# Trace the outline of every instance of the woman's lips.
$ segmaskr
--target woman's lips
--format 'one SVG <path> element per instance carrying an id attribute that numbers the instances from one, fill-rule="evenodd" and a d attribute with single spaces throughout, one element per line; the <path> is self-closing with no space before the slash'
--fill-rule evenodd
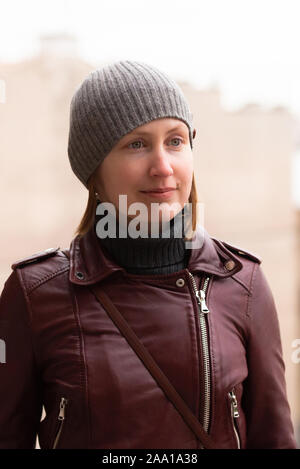
<path id="1" fill-rule="evenodd" d="M 166 199 L 172 197 L 173 193 L 176 189 L 172 188 L 165 188 L 167 189 L 162 189 L 147 191 L 140 191 L 144 194 L 150 196 L 148 197 Z"/>

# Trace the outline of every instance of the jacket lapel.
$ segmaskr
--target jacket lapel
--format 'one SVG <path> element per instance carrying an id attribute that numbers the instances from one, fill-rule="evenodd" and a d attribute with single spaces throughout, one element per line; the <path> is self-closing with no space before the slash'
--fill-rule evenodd
<path id="1" fill-rule="evenodd" d="M 117 264 L 105 254 L 98 239 L 93 226 L 83 237 L 77 236 L 72 240 L 70 247 L 70 267 L 69 280 L 73 283 L 80 285 L 84 285 L 96 283 L 118 271 L 122 271 L 126 273 L 125 269 Z M 211 237 L 203 227 L 199 227 L 194 238 L 192 245 L 188 268 L 190 272 L 206 272 L 221 277 L 226 277 L 231 276 L 241 270 L 243 266 L 239 259 L 232 252 L 226 248 L 222 242 Z"/>

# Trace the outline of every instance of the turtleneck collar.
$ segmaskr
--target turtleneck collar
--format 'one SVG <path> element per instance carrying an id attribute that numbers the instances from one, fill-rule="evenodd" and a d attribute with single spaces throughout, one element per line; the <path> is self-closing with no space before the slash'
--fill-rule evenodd
<path id="1" fill-rule="evenodd" d="M 161 229 L 158 238 L 151 237 L 145 238 L 139 237 L 135 239 L 128 236 L 124 238 L 119 237 L 119 227 L 118 220 L 113 219 L 116 224 L 116 238 L 110 237 L 103 238 L 97 237 L 106 255 L 114 260 L 119 265 L 125 268 L 128 273 L 149 275 L 158 274 L 168 274 L 173 273 L 185 268 L 188 264 L 190 253 L 185 247 L 183 223 L 184 219 L 184 212 L 182 209 L 170 222 L 170 236 L 164 237 Z M 107 213 L 103 215 L 95 215 L 94 229 L 96 233 L 96 226 L 100 219 L 107 217 Z M 180 229 L 180 232 L 176 230 Z M 181 236 L 178 236 L 179 232 Z"/>

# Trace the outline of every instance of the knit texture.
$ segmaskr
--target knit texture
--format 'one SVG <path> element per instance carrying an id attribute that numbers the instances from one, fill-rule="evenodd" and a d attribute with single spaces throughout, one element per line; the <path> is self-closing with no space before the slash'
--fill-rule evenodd
<path id="1" fill-rule="evenodd" d="M 170 234 L 168 238 L 163 238 L 161 229 L 158 238 L 143 238 L 139 237 L 134 239 L 129 237 L 123 238 L 118 237 L 119 227 L 118 221 L 116 219 L 116 237 L 98 238 L 100 244 L 106 255 L 119 265 L 125 268 L 127 272 L 132 274 L 149 275 L 169 274 L 177 272 L 187 267 L 190 255 L 190 250 L 186 249 L 183 235 L 179 237 L 179 233 L 183 233 L 184 212 L 180 211 L 170 222 Z M 97 235 L 96 226 L 100 219 L 107 218 L 107 213 L 104 215 L 95 215 L 94 230 Z M 114 215 L 110 214 L 111 220 L 114 220 Z"/>
<path id="2" fill-rule="evenodd" d="M 188 126 L 191 149 L 192 147 L 193 117 L 188 104 L 180 87 L 175 81 L 156 68 L 142 62 L 130 61 L 126 60 L 113 63 L 90 73 L 77 90 L 72 99 L 70 109 L 70 121 L 68 147 L 68 155 L 73 172 L 86 187 L 89 177 L 121 138 L 137 127 L 158 118 L 168 117 L 180 119 Z"/>

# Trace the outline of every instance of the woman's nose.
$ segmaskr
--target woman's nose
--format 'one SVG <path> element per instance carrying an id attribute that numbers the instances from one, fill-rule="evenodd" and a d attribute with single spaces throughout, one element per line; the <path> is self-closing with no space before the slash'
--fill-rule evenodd
<path id="1" fill-rule="evenodd" d="M 170 162 L 170 157 L 162 150 L 157 150 L 153 152 L 151 159 L 150 175 L 153 176 L 162 176 L 166 177 L 171 175 L 173 174 L 173 170 L 172 166 Z"/>

